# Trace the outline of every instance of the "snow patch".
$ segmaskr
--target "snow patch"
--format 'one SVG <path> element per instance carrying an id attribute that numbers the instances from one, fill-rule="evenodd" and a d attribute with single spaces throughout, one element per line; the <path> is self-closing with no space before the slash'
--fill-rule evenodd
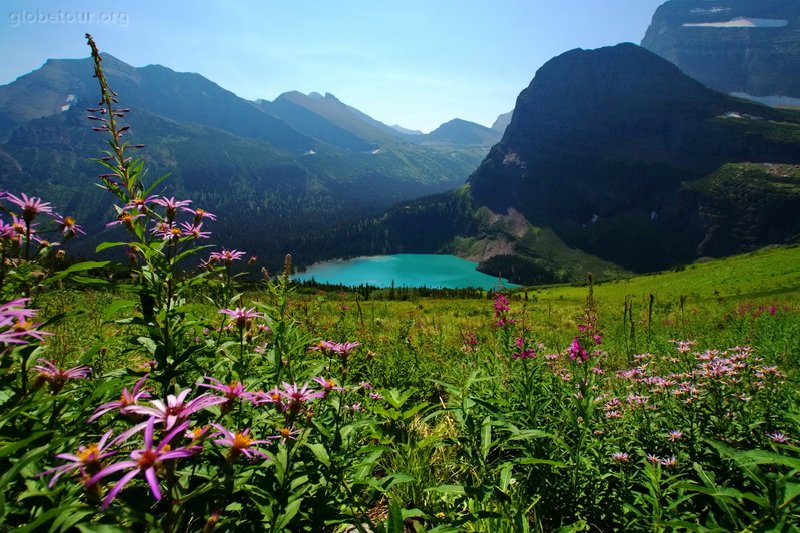
<path id="1" fill-rule="evenodd" d="M 766 96 L 755 96 L 745 93 L 738 92 L 736 93 L 731 93 L 731 96 L 750 100 L 770 106 L 775 107 L 781 106 L 790 107 L 800 107 L 800 98 L 774 95 Z"/>
<path id="2" fill-rule="evenodd" d="M 373 155 L 376 155 L 382 152 L 383 151 L 379 148 L 369 152 Z"/>
<path id="3" fill-rule="evenodd" d="M 702 27 L 725 28 L 779 28 L 788 26 L 788 20 L 784 19 L 768 19 L 756 18 L 738 17 L 727 21 L 714 22 L 696 23 L 684 23 L 683 27 Z"/>
<path id="4" fill-rule="evenodd" d="M 701 8 L 696 8 L 691 10 L 691 13 L 696 14 L 717 14 L 730 11 L 732 8 L 719 7 L 715 6 L 707 9 Z"/>
<path id="5" fill-rule="evenodd" d="M 308 151 L 304 153 L 304 155 L 309 156 L 316 155 L 316 153 L 313 149 L 309 149 Z"/>
<path id="6" fill-rule="evenodd" d="M 60 108 L 62 112 L 65 112 L 69 110 L 72 104 L 73 103 L 77 101 L 77 96 L 73 94 L 68 94 L 66 98 L 65 99 L 65 104 L 63 104 Z"/>

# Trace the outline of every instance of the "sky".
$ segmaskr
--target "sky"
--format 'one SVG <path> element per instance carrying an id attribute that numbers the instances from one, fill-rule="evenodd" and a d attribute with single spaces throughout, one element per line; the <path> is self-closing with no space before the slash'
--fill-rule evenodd
<path id="1" fill-rule="evenodd" d="M 499 114 L 512 110 L 519 92 L 529 84 L 537 69 L 551 58 L 574 48 L 588 49 L 641 40 L 657 7 L 666 0 L 194 0 L 139 0 L 133 3 L 87 0 L 0 0 L 0 86 L 40 67 L 49 58 L 84 58 L 90 54 L 83 35 L 91 32 L 100 49 L 135 67 L 158 63 L 176 71 L 197 73 L 244 98 L 273 100 L 287 90 L 327 93 L 385 123 L 428 132 L 456 117 L 490 126 Z"/>

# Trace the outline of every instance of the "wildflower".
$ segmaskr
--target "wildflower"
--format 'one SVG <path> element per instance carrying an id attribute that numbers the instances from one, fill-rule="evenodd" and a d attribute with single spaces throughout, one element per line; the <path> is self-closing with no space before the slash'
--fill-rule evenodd
<path id="1" fill-rule="evenodd" d="M 61 232 L 66 240 L 79 234 L 85 235 L 85 231 L 77 224 L 73 217 L 67 216 L 55 215 L 55 220 L 58 225 Z"/>
<path id="2" fill-rule="evenodd" d="M 652 465 L 658 464 L 661 462 L 661 458 L 653 454 L 648 453 L 646 456 L 647 461 L 649 461 Z"/>
<path id="3" fill-rule="evenodd" d="M 39 371 L 39 379 L 48 382 L 53 393 L 58 393 L 64 386 L 68 380 L 75 379 L 86 379 L 92 372 L 91 368 L 85 365 L 76 366 L 65 370 L 59 369 L 53 362 L 40 358 L 37 360 L 40 364 L 33 367 Z"/>
<path id="4" fill-rule="evenodd" d="M 57 454 L 56 458 L 62 459 L 70 462 L 50 469 L 38 474 L 38 476 L 45 476 L 55 472 L 55 474 L 48 484 L 49 489 L 53 487 L 59 477 L 66 473 L 74 470 L 78 470 L 84 480 L 86 480 L 100 471 L 102 467 L 101 459 L 114 455 L 117 451 L 109 451 L 105 449 L 113 430 L 108 430 L 97 443 L 86 446 L 80 446 L 74 454 L 64 453 Z"/>
<path id="5" fill-rule="evenodd" d="M 245 252 L 240 251 L 236 250 L 228 250 L 223 248 L 222 252 L 213 252 L 210 254 L 208 262 L 212 264 L 218 261 L 224 262 L 225 266 L 231 266 L 232 261 L 240 259 L 246 255 Z"/>
<path id="6" fill-rule="evenodd" d="M 170 224 L 163 222 L 159 223 L 152 229 L 152 233 L 166 241 L 177 241 L 183 236 L 183 232 L 179 227 L 170 225 Z"/>
<path id="7" fill-rule="evenodd" d="M 168 395 L 166 401 L 158 400 L 150 400 L 152 407 L 141 405 L 134 405 L 128 406 L 127 411 L 133 413 L 154 417 L 156 420 L 165 424 L 165 429 L 168 430 L 184 422 L 189 415 L 212 406 L 227 402 L 225 398 L 217 397 L 207 393 L 200 395 L 189 401 L 185 401 L 192 389 L 185 389 L 177 395 Z"/>
<path id="8" fill-rule="evenodd" d="M 236 319 L 236 326 L 241 332 L 245 329 L 249 329 L 252 323 L 252 318 L 264 318 L 265 314 L 256 312 L 254 308 L 247 309 L 245 308 L 238 308 L 234 309 L 223 309 L 219 310 L 219 313 L 229 315 Z"/>
<path id="9" fill-rule="evenodd" d="M 212 383 L 199 383 L 199 387 L 204 387 L 216 390 L 223 393 L 226 401 L 222 407 L 224 411 L 228 411 L 233 405 L 234 400 L 247 401 L 252 401 L 252 395 L 246 391 L 243 383 L 236 381 L 226 384 L 215 378 L 207 376 L 203 378 Z"/>
<path id="10" fill-rule="evenodd" d="M 173 197 L 167 198 L 157 197 L 153 198 L 152 202 L 165 208 L 166 214 L 166 220 L 170 222 L 174 221 L 177 214 L 178 209 L 183 207 L 191 203 L 191 200 L 184 200 L 176 201 Z"/>
<path id="11" fill-rule="evenodd" d="M 187 212 L 193 214 L 193 224 L 197 225 L 201 223 L 204 218 L 207 218 L 215 222 L 217 218 L 214 214 L 208 212 L 201 208 L 193 209 L 186 207 L 181 207 L 181 211 Z"/>
<path id="12" fill-rule="evenodd" d="M 49 202 L 43 202 L 39 197 L 28 197 L 25 193 L 21 193 L 21 198 L 6 192 L 4 196 L 4 199 L 22 208 L 22 219 L 29 225 L 36 217 L 40 213 L 52 215 L 53 212 Z"/>
<path id="13" fill-rule="evenodd" d="M 382 400 L 385 398 L 379 393 L 371 393 L 370 395 L 370 399 L 375 400 Z"/>
<path id="14" fill-rule="evenodd" d="M 628 453 L 624 452 L 614 452 L 611 457 L 613 461 L 621 464 L 623 463 L 627 463 L 630 461 L 630 457 Z"/>
<path id="15" fill-rule="evenodd" d="M 351 353 L 361 344 L 357 342 L 351 342 L 339 343 L 332 341 L 320 341 L 317 345 L 311 348 L 313 350 L 320 350 L 325 351 L 331 354 L 335 354 L 344 359 L 348 358 Z"/>
<path id="16" fill-rule="evenodd" d="M 776 431 L 772 433 L 767 433 L 766 436 L 769 437 L 772 442 L 779 444 L 785 444 L 789 443 L 789 438 L 784 434 L 780 432 Z"/>
<path id="17" fill-rule="evenodd" d="M 153 195 L 142 198 L 143 197 L 136 197 L 130 200 L 124 207 L 126 209 L 136 209 L 140 213 L 146 212 L 148 208 L 147 204 L 152 203 L 159 196 Z"/>
<path id="18" fill-rule="evenodd" d="M 115 225 L 122 224 L 129 229 L 133 229 L 133 225 L 132 221 L 145 215 L 139 213 L 134 215 L 130 213 L 125 211 L 120 211 L 117 216 L 117 220 L 107 223 L 105 227 L 110 227 Z"/>
<path id="19" fill-rule="evenodd" d="M 321 377 L 316 377 L 312 380 L 321 386 L 326 396 L 332 390 L 338 391 L 342 391 L 346 389 L 337 385 L 334 381 Z"/>
<path id="20" fill-rule="evenodd" d="M 677 464 L 677 460 L 675 456 L 671 456 L 671 457 L 664 458 L 659 461 L 661 465 L 667 468 L 671 468 Z"/>
<path id="21" fill-rule="evenodd" d="M 184 222 L 180 224 L 182 229 L 181 234 L 183 236 L 192 237 L 196 239 L 201 238 L 209 238 L 211 235 L 211 233 L 207 231 L 202 231 L 203 223 L 192 223 Z"/>
<path id="22" fill-rule="evenodd" d="M 620 411 L 614 410 L 610 410 L 605 413 L 605 418 L 608 419 L 617 419 L 622 418 L 622 413 L 621 415 Z"/>
<path id="23" fill-rule="evenodd" d="M 20 298 L 0 305 L 0 330 L 3 328 L 9 328 L 0 332 L 0 342 L 11 344 L 26 344 L 30 342 L 29 337 L 41 341 L 45 336 L 52 335 L 51 333 L 36 330 L 35 328 L 41 325 L 32 323 L 28 320 L 37 314 L 38 310 L 34 309 L 29 309 L 25 307 L 29 299 L 27 298 Z"/>
<path id="24" fill-rule="evenodd" d="M 223 438 L 212 441 L 216 444 L 231 446 L 228 457 L 229 461 L 233 461 L 241 454 L 245 455 L 248 459 L 254 460 L 255 455 L 264 459 L 269 459 L 268 455 L 262 451 L 252 447 L 257 444 L 269 444 L 271 440 L 261 440 L 253 439 L 250 435 L 250 428 L 244 429 L 243 431 L 233 432 L 218 424 L 211 424 L 219 431 Z"/>
<path id="25" fill-rule="evenodd" d="M 674 431 L 669 431 L 667 434 L 668 438 L 673 442 L 677 442 L 683 438 L 684 434 L 683 432 L 676 430 L 672 430 Z"/>
<path id="26" fill-rule="evenodd" d="M 589 355 L 588 351 L 583 348 L 580 342 L 580 338 L 575 336 L 569 349 L 569 355 L 572 360 L 576 361 L 585 362 L 589 359 Z"/>
<path id="27" fill-rule="evenodd" d="M 294 440 L 301 430 L 291 427 L 284 426 L 279 429 L 278 433 L 280 437 L 280 442 L 284 443 L 288 440 Z"/>
<path id="28" fill-rule="evenodd" d="M 121 414 L 127 414 L 129 407 L 137 404 L 139 400 L 151 398 L 150 392 L 143 389 L 144 384 L 149 375 L 145 373 L 135 384 L 130 392 L 127 388 L 123 388 L 120 399 L 118 400 L 107 402 L 99 406 L 89 418 L 87 422 L 92 422 L 107 412 L 117 409 Z"/>
<path id="29" fill-rule="evenodd" d="M 144 448 L 135 450 L 130 455 L 131 460 L 122 461 L 103 468 L 87 481 L 87 486 L 91 486 L 101 479 L 115 472 L 129 469 L 109 492 L 101 505 L 101 510 L 105 510 L 111 502 L 128 482 L 141 473 L 148 483 L 154 498 L 159 501 L 162 497 L 157 476 L 158 468 L 163 461 L 183 458 L 192 456 L 195 452 L 192 450 L 183 448 L 171 449 L 169 443 L 175 436 L 184 432 L 188 426 L 188 422 L 184 422 L 172 428 L 156 446 L 153 440 L 156 418 L 150 418 L 146 423 L 144 430 Z"/>
<path id="30" fill-rule="evenodd" d="M 290 412 L 296 413 L 302 410 L 304 404 L 314 399 L 322 398 L 326 395 L 324 391 L 314 391 L 308 388 L 308 383 L 299 388 L 297 384 L 291 384 L 284 382 L 282 385 L 284 389 L 282 392 L 283 397 L 288 403 L 287 407 Z"/>

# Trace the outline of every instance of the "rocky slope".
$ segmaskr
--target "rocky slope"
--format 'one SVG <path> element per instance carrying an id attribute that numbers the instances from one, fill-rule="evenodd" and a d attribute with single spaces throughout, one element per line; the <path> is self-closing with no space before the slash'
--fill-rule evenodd
<path id="1" fill-rule="evenodd" d="M 690 76 L 719 91 L 730 93 L 740 93 L 756 96 L 779 96 L 800 98 L 800 0 L 720 0 L 712 2 L 705 0 L 670 0 L 658 8 L 641 45 L 674 63 Z"/>

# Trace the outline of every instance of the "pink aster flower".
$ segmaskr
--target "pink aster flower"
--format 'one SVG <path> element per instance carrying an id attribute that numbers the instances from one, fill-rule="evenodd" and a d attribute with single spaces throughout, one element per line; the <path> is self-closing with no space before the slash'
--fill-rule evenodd
<path id="1" fill-rule="evenodd" d="M 175 218 L 179 209 L 190 204 L 192 200 L 184 200 L 176 201 L 173 196 L 169 198 L 157 197 L 152 200 L 152 202 L 165 208 L 167 221 L 173 221 Z"/>
<path id="2" fill-rule="evenodd" d="M 780 432 L 776 431 L 771 433 L 766 434 L 767 438 L 768 436 L 772 442 L 780 444 L 786 444 L 789 442 L 789 438 L 784 434 Z"/>
<path id="3" fill-rule="evenodd" d="M 148 210 L 148 204 L 152 202 L 159 197 L 155 195 L 144 197 L 136 197 L 132 199 L 125 205 L 124 209 L 136 209 L 140 214 Z"/>
<path id="4" fill-rule="evenodd" d="M 145 373 L 135 384 L 130 392 L 127 388 L 123 388 L 120 399 L 104 403 L 97 408 L 88 420 L 88 422 L 92 422 L 104 414 L 113 410 L 117 410 L 122 414 L 127 414 L 129 406 L 137 405 L 140 400 L 148 399 L 152 396 L 149 391 L 143 388 L 145 382 L 149 375 Z"/>
<path id="5" fill-rule="evenodd" d="M 193 224 L 199 224 L 205 217 L 215 222 L 217 218 L 213 213 L 208 212 L 201 208 L 193 209 L 186 207 L 182 207 L 181 210 L 185 212 L 191 213 L 193 216 Z"/>
<path id="6" fill-rule="evenodd" d="M 630 457 L 628 453 L 624 452 L 616 452 L 611 455 L 613 461 L 619 463 L 627 463 L 630 461 Z"/>
<path id="7" fill-rule="evenodd" d="M 131 405 L 126 408 L 127 412 L 150 416 L 160 422 L 164 423 L 167 430 L 185 421 L 189 415 L 212 406 L 226 402 L 226 399 L 206 393 L 187 401 L 186 400 L 192 389 L 185 389 L 177 395 L 168 395 L 166 401 L 158 400 L 150 400 L 152 407 L 141 405 Z"/>
<path id="8" fill-rule="evenodd" d="M 39 213 L 52 214 L 53 212 L 49 202 L 44 202 L 38 197 L 28 197 L 25 193 L 21 193 L 21 198 L 9 193 L 5 193 L 4 199 L 22 208 L 22 219 L 29 224 L 34 220 Z"/>
<path id="9" fill-rule="evenodd" d="M 321 386 L 324 393 L 326 395 L 330 393 L 330 391 L 342 391 L 346 390 L 343 387 L 339 386 L 333 381 L 326 378 L 320 377 L 316 377 L 312 380 Z"/>
<path id="10" fill-rule="evenodd" d="M 49 383 L 52 393 L 57 393 L 63 388 L 67 381 L 74 379 L 86 379 L 92 372 L 91 368 L 85 365 L 76 366 L 65 370 L 60 369 L 53 362 L 40 358 L 37 360 L 40 364 L 34 367 L 39 373 L 38 379 L 42 380 Z"/>
<path id="11" fill-rule="evenodd" d="M 287 402 L 287 407 L 290 412 L 297 413 L 303 409 L 304 405 L 312 400 L 325 397 L 325 391 L 315 391 L 309 388 L 307 383 L 300 387 L 296 384 L 290 384 L 285 382 L 281 385 L 283 386 L 282 396 Z"/>
<path id="12" fill-rule="evenodd" d="M 235 400 L 254 402 L 253 393 L 247 392 L 243 383 L 236 381 L 226 384 L 215 378 L 206 376 L 203 378 L 211 383 L 198 383 L 198 386 L 213 389 L 223 393 L 226 401 L 222 407 L 224 411 L 229 411 Z"/>
<path id="13" fill-rule="evenodd" d="M 87 234 L 76 222 L 73 217 L 70 216 L 54 215 L 55 220 L 58 225 L 61 232 L 66 240 L 79 234 L 83 235 Z"/>
<path id="14" fill-rule="evenodd" d="M 102 503 L 101 510 L 105 510 L 126 484 L 140 473 L 147 480 L 153 496 L 156 500 L 160 500 L 162 496 L 157 476 L 158 468 L 163 461 L 179 459 L 192 456 L 195 452 L 192 450 L 183 448 L 171 449 L 169 443 L 175 436 L 184 432 L 188 426 L 188 422 L 184 422 L 172 428 L 156 446 L 154 442 L 154 427 L 156 420 L 152 418 L 147 421 L 144 430 L 144 447 L 133 451 L 130 455 L 131 460 L 115 463 L 100 470 L 87 481 L 87 486 L 91 486 L 101 479 L 113 473 L 124 470 L 128 470 L 109 492 Z"/>
<path id="15" fill-rule="evenodd" d="M 64 474 L 71 471 L 79 471 L 82 479 L 87 480 L 102 469 L 102 460 L 113 455 L 117 452 L 105 449 L 113 430 L 108 430 L 97 443 L 86 446 L 80 446 L 74 454 L 64 453 L 57 454 L 56 458 L 62 459 L 68 461 L 68 463 L 47 470 L 41 473 L 37 476 L 44 476 L 55 473 L 55 474 L 48 484 L 48 487 L 52 488 L 58 479 Z"/>
<path id="16" fill-rule="evenodd" d="M 669 456 L 671 457 L 667 457 L 660 460 L 660 464 L 668 469 L 677 465 L 677 460 L 675 456 Z"/>
<path id="17" fill-rule="evenodd" d="M 218 424 L 212 424 L 219 432 L 222 437 L 213 441 L 216 444 L 229 446 L 228 460 L 232 462 L 240 455 L 244 455 L 249 459 L 253 461 L 257 455 L 263 459 L 270 459 L 267 454 L 253 446 L 259 444 L 269 444 L 270 440 L 266 439 L 258 440 L 251 437 L 249 427 L 241 431 L 233 432 Z"/>
<path id="18" fill-rule="evenodd" d="M 245 252 L 236 250 L 230 250 L 223 248 L 223 250 L 219 252 L 212 252 L 209 256 L 208 263 L 213 264 L 218 261 L 222 261 L 226 266 L 230 266 L 233 261 L 242 259 L 246 254 Z"/>
<path id="19" fill-rule="evenodd" d="M 256 313 L 255 308 L 246 309 L 248 308 L 243 308 L 227 309 L 223 309 L 219 310 L 219 313 L 229 315 L 235 319 L 236 327 L 241 331 L 245 329 L 249 329 L 252 323 L 252 319 L 257 318 L 264 318 L 265 314 L 257 312 Z"/>
<path id="20" fill-rule="evenodd" d="M 132 221 L 145 215 L 141 213 L 133 214 L 126 211 L 123 211 L 117 214 L 117 220 L 107 223 L 105 227 L 110 227 L 116 225 L 124 225 L 127 229 L 132 229 L 133 225 Z"/>
<path id="21" fill-rule="evenodd" d="M 672 430 L 674 431 L 669 431 L 667 434 L 668 438 L 673 442 L 677 442 L 683 438 L 684 434 L 683 432 L 676 430 Z"/>
<path id="22" fill-rule="evenodd" d="M 211 233 L 207 231 L 202 231 L 203 222 L 195 223 L 184 222 L 180 224 L 181 228 L 181 235 L 183 236 L 192 237 L 196 239 L 203 238 L 210 238 Z"/>

